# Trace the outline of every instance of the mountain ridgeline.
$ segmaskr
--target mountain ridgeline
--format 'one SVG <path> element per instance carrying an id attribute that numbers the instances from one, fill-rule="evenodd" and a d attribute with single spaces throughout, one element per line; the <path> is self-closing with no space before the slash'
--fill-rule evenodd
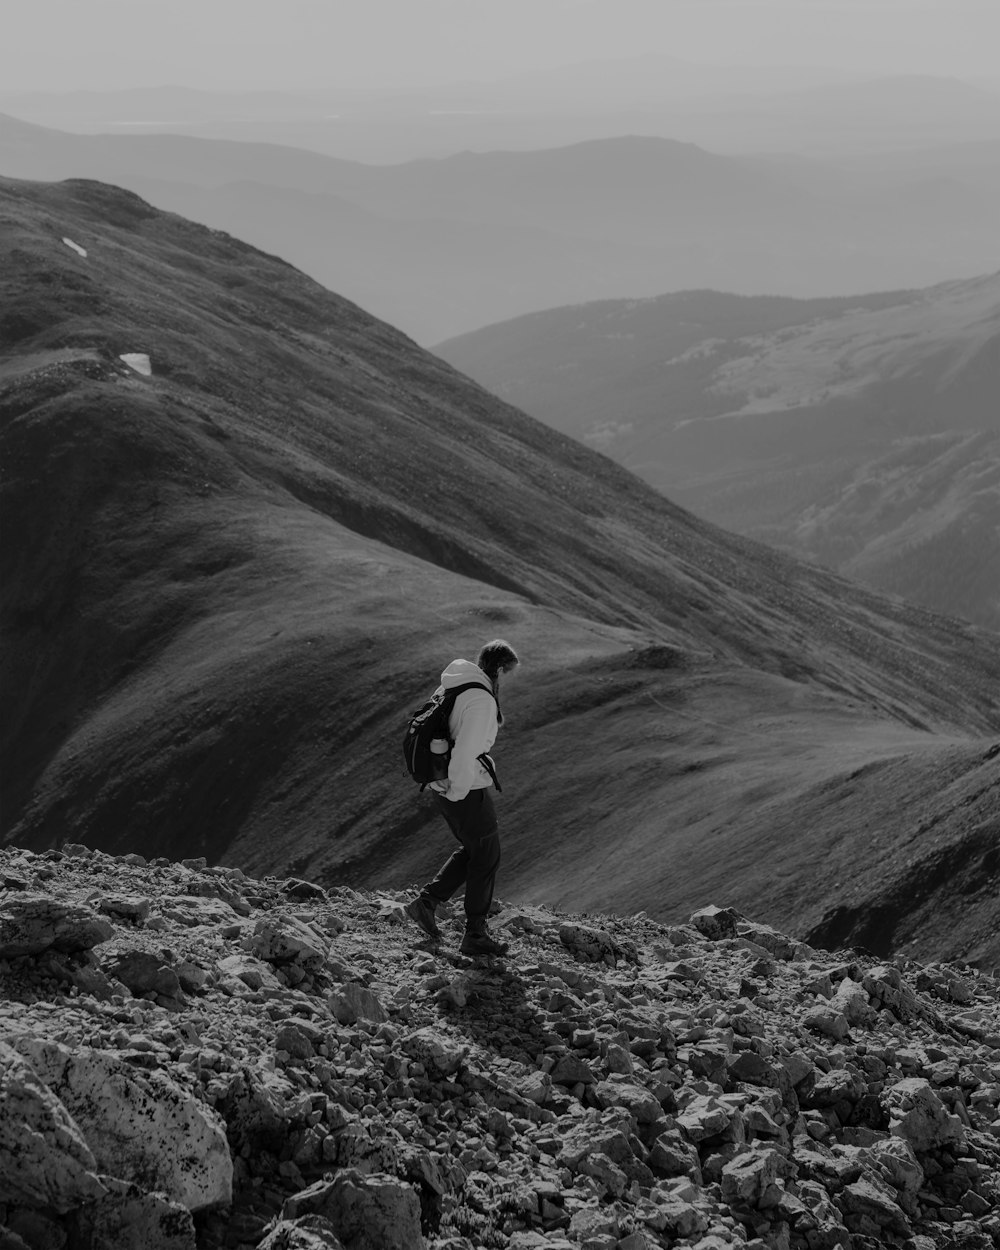
<path id="1" fill-rule="evenodd" d="M 533 151 L 461 151 L 447 157 L 376 166 L 276 144 L 214 140 L 174 134 L 71 134 L 0 116 L 0 175 L 30 179 L 97 178 L 128 188 L 160 207 L 227 231 L 280 256 L 427 344 L 509 317 L 564 304 L 619 296 L 646 297 L 692 287 L 801 296 L 923 285 L 982 272 L 994 264 L 1000 180 L 990 175 L 996 149 L 971 145 L 890 161 L 723 155 L 693 143 L 625 131 L 611 137 Z"/>
<path id="2" fill-rule="evenodd" d="M 882 597 L 693 517 L 611 460 L 500 401 L 395 330 L 282 262 L 224 234 L 156 210 L 129 192 L 85 180 L 46 185 L 0 180 L 0 416 L 3 428 L 3 552 L 6 721 L 2 746 L 5 838 L 36 849 L 72 840 L 119 853 L 184 856 L 332 882 L 400 886 L 420 878 L 440 856 L 439 817 L 402 774 L 398 745 L 402 722 L 449 660 L 502 633 L 524 659 L 504 699 L 509 721 L 498 749 L 503 785 L 504 893 L 561 906 L 682 915 L 718 897 L 801 933 L 990 961 L 1000 954 L 995 924 L 1000 638 Z M 137 372 L 123 357 L 149 356 L 151 374 Z"/>
<path id="3" fill-rule="evenodd" d="M 832 567 L 881 590 L 1000 632 L 1000 274 L 925 289 L 822 300 L 797 300 L 694 291 L 637 301 L 613 301 L 547 311 L 466 335 L 439 346 L 438 353 L 503 398 L 611 456 L 691 510 L 724 526 Z"/>

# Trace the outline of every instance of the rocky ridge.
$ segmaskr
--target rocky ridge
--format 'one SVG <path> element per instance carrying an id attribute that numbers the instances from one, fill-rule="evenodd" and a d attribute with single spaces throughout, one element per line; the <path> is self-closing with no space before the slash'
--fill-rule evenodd
<path id="1" fill-rule="evenodd" d="M 305 880 L 249 879 L 240 869 L 104 853 L 68 844 L 40 854 L 8 847 L 0 860 L 0 1250 L 316 1250 L 651 1250 L 662 1247 L 876 1250 L 1000 1247 L 1000 997 L 997 978 L 974 968 L 879 960 L 862 951 L 819 951 L 728 909 L 704 908 L 685 925 L 663 926 L 646 917 L 572 916 L 533 906 L 500 905 L 492 924 L 512 945 L 503 964 L 475 963 L 455 955 L 459 918 L 445 919 L 446 944 L 435 948 L 405 919 L 402 894 L 321 888 Z"/>

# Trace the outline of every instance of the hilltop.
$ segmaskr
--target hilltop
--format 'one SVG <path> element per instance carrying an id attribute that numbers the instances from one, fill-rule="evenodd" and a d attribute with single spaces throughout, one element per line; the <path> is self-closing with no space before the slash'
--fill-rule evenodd
<path id="1" fill-rule="evenodd" d="M 500 396 L 616 459 L 684 506 L 718 524 L 837 569 L 875 588 L 1000 632 L 1000 283 L 997 274 L 928 288 L 826 300 L 788 300 L 701 291 L 556 309 L 461 336 L 437 348 L 438 353 Z"/>
<path id="2" fill-rule="evenodd" d="M 0 115 L 0 175 L 29 179 L 95 178 L 127 188 L 159 207 L 226 231 L 281 257 L 427 344 L 510 317 L 563 304 L 700 287 L 802 297 L 917 286 L 980 273 L 995 260 L 995 222 L 1000 214 L 1000 182 L 990 176 L 990 148 L 919 153 L 881 162 L 796 156 L 733 155 L 626 127 L 610 137 L 528 151 L 454 151 L 445 157 L 374 165 L 280 144 L 199 138 L 181 134 L 70 134 Z M 913 102 L 890 91 L 896 110 Z"/>
<path id="3" fill-rule="evenodd" d="M 645 1250 L 990 1249 L 1000 1245 L 1000 985 L 965 966 L 877 960 L 860 951 L 816 951 L 728 908 L 706 907 L 679 925 L 660 926 L 645 916 L 578 915 L 500 903 L 493 924 L 513 945 L 504 964 L 475 964 L 453 954 L 459 923 L 447 922 L 444 946 L 415 942 L 396 893 L 319 888 L 305 879 L 250 878 L 237 869 L 129 855 L 118 859 L 69 843 L 59 852 L 0 851 L 0 1193 L 0 1239 L 8 1250 L 98 1250 Z"/>
<path id="4" fill-rule="evenodd" d="M 97 182 L 42 185 L 0 182 L 0 409 L 3 419 L 3 559 L 6 706 L 2 759 L 4 840 L 40 851 L 72 840 L 120 854 L 203 856 L 211 863 L 358 887 L 397 888 L 427 876 L 442 852 L 439 817 L 402 774 L 399 746 L 405 715 L 427 696 L 444 664 L 498 633 L 510 637 L 525 660 L 505 699 L 509 722 L 497 752 L 504 789 L 502 889 L 518 901 L 679 919 L 715 896 L 806 938 L 995 964 L 997 957 L 995 844 L 1000 763 L 1000 638 L 877 595 L 698 520 L 605 457 L 502 403 L 398 332 L 275 258 Z"/>

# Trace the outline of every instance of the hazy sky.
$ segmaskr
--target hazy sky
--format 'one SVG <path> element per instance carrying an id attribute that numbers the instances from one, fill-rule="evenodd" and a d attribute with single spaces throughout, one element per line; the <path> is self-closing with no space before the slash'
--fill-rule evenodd
<path id="1" fill-rule="evenodd" d="M 101 89 L 169 83 L 204 88 L 375 86 L 452 82 L 583 60 L 654 53 L 713 63 L 826 65 L 967 76 L 997 76 L 1000 42 L 1000 0 L 1 0 L 0 89 Z"/>

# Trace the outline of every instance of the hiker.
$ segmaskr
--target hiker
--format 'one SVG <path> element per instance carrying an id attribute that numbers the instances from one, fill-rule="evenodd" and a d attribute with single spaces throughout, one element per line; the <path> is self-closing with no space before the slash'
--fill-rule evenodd
<path id="1" fill-rule="evenodd" d="M 500 676 L 516 667 L 519 659 L 511 646 L 500 638 L 484 644 L 475 663 L 457 658 L 441 673 L 441 691 L 475 682 L 483 688 L 469 688 L 458 695 L 449 717 L 449 737 L 453 742 L 446 780 L 430 782 L 436 803 L 460 846 L 404 910 L 430 937 L 441 937 L 435 918 L 436 905 L 451 898 L 465 884 L 466 930 L 459 950 L 465 955 L 503 955 L 509 947 L 492 938 L 486 926 L 500 857 L 498 825 L 491 789 L 496 779 L 488 753 L 503 721 L 499 698 Z"/>

